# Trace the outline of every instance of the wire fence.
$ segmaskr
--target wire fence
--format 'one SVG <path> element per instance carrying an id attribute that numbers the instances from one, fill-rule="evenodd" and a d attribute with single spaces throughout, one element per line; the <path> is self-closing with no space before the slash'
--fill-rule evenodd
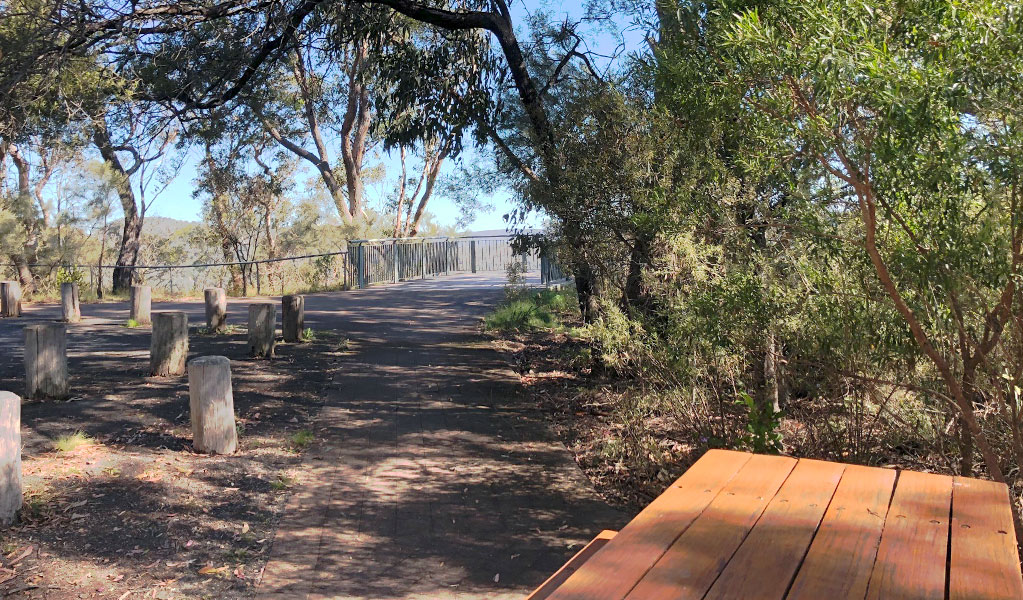
<path id="1" fill-rule="evenodd" d="M 132 271 L 134 281 L 152 286 L 156 290 L 169 295 L 200 295 L 205 288 L 222 287 L 244 295 L 282 294 L 306 291 L 338 290 L 445 275 L 460 272 L 506 272 L 511 264 L 519 263 L 528 271 L 540 270 L 541 282 L 546 284 L 564 277 L 555 260 L 536 250 L 516 252 L 512 236 L 463 237 L 351 240 L 346 249 L 334 252 L 246 261 L 209 262 L 171 265 L 139 265 L 131 266 L 75 264 L 30 265 L 35 269 L 46 271 L 38 283 L 49 282 L 54 288 L 62 280 L 75 279 L 82 288 L 95 291 L 111 289 L 115 269 L 127 269 Z M 16 279 L 13 265 L 4 265 L 4 279 Z"/>

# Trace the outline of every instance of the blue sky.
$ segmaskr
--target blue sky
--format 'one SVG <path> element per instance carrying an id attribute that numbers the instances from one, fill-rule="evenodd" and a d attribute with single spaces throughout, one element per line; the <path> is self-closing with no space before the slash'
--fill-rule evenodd
<path id="1" fill-rule="evenodd" d="M 201 221 L 202 201 L 193 196 L 197 159 L 194 152 L 186 156 L 177 175 L 155 201 L 147 212 L 148 216 L 161 216 L 190 221 Z M 484 199 L 491 206 L 490 210 L 479 213 L 467 229 L 476 231 L 505 229 L 504 215 L 515 207 L 515 203 L 508 190 L 500 190 L 491 197 Z M 367 157 L 367 167 L 382 163 L 386 173 L 383 181 L 366 185 L 366 198 L 369 206 L 378 209 L 382 208 L 385 197 L 392 189 L 399 173 L 397 157 L 378 155 L 374 157 Z M 564 3 L 533 0 L 513 3 L 515 19 L 521 29 L 529 12 L 545 11 L 554 19 L 566 17 L 577 18 L 585 11 L 579 2 Z M 436 192 L 428 204 L 428 211 L 434 215 L 434 222 L 443 226 L 454 226 L 459 218 L 459 211 L 452 200 Z M 598 52 L 610 53 L 619 45 L 618 37 L 609 33 L 598 33 L 589 40 L 590 48 Z M 302 182 L 315 178 L 314 170 L 303 161 L 295 181 Z M 450 177 L 455 167 L 450 159 L 442 170 L 442 177 Z M 533 216 L 531 225 L 539 227 L 542 223 L 542 216 Z M 474 156 L 470 149 L 463 154 L 463 160 L 473 160 Z M 633 34 L 626 40 L 632 44 L 639 43 Z M 525 33 L 520 31 L 520 38 L 525 39 Z"/>

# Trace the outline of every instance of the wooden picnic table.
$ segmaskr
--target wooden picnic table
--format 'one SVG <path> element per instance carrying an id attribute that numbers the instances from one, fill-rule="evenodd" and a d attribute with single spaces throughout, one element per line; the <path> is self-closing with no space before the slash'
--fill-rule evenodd
<path id="1" fill-rule="evenodd" d="M 605 531 L 530 596 L 528 600 L 770 599 L 815 600 L 945 599 L 956 600 L 1023 599 L 1023 587 L 1008 491 L 1004 484 L 975 479 L 712 449 L 618 533 Z"/>

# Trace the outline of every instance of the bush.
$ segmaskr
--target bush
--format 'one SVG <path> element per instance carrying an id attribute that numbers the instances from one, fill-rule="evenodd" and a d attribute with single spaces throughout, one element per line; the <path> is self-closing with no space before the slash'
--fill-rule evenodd
<path id="1" fill-rule="evenodd" d="M 485 328 L 490 331 L 507 332 L 525 332 L 559 328 L 563 318 L 571 316 L 574 305 L 569 292 L 558 290 L 544 290 L 537 292 L 509 290 L 508 296 L 485 321 Z"/>

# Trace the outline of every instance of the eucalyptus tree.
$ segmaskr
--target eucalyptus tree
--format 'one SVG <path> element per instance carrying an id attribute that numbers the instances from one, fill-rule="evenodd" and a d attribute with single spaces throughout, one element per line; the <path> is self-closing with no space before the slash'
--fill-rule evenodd
<path id="1" fill-rule="evenodd" d="M 922 355 L 934 376 L 922 388 L 958 415 L 963 432 L 961 469 L 969 474 L 974 444 L 988 473 L 998 481 L 1023 463 L 1018 403 L 1020 384 L 1020 282 L 1023 277 L 1023 205 L 1020 201 L 1020 102 L 1023 86 L 1013 66 L 1020 63 L 1023 34 L 1018 6 L 981 0 L 966 2 L 827 2 L 819 0 L 746 6 L 712 5 L 713 29 L 709 42 L 721 71 L 712 86 L 738 103 L 735 122 L 741 123 L 747 167 L 766 174 L 798 171 L 805 185 L 791 190 L 791 196 L 807 208 L 801 221 L 786 224 L 824 248 L 850 272 L 856 272 L 873 311 L 891 314 L 899 326 L 873 338 L 878 343 Z"/>
<path id="2" fill-rule="evenodd" d="M 218 2 L 118 1 L 102 0 L 60 6 L 45 22 L 42 37 L 55 41 L 36 50 L 38 71 L 57 68 L 61 57 L 100 53 L 124 79 L 143 82 L 131 92 L 137 98 L 165 103 L 181 114 L 232 103 L 292 57 L 306 28 L 324 34 L 325 50 L 345 48 L 363 38 L 377 71 L 388 83 L 374 92 L 373 104 L 379 119 L 389 124 L 382 137 L 386 148 L 450 138 L 454 155 L 464 142 L 459 132 L 472 130 L 477 143 L 489 139 L 505 154 L 505 159 L 534 184 L 531 190 L 537 205 L 550 209 L 574 244 L 585 242 L 585 233 L 572 214 L 558 214 L 559 204 L 551 201 L 567 191 L 562 184 L 563 164 L 551 115 L 549 91 L 569 63 L 586 59 L 571 35 L 571 24 L 545 50 L 561 50 L 554 60 L 530 62 L 517 36 L 511 9 L 506 0 L 463 0 L 428 2 L 409 0 L 285 0 L 281 1 L 225 0 Z M 526 157 L 512 153 L 493 124 L 501 89 L 513 89 L 522 108 L 524 131 L 532 150 Z M 584 262 L 576 266 L 579 291 L 587 299 L 592 288 L 590 268 Z M 0 98 L 23 78 L 18 72 L 0 73 Z M 532 71 L 531 67 L 549 69 L 545 74 Z M 589 316 L 590 301 L 582 302 Z"/>

